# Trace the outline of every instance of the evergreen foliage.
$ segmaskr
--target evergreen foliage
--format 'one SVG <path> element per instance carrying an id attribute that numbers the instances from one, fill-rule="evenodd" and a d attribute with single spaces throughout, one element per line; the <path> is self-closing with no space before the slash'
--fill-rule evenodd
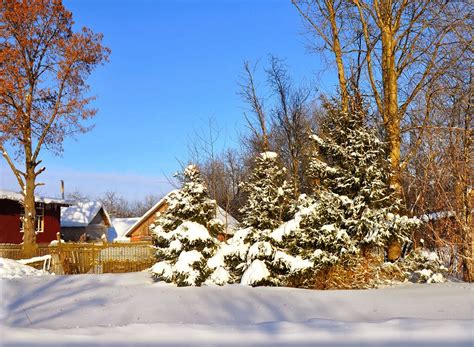
<path id="1" fill-rule="evenodd" d="M 168 208 L 163 212 L 158 214 L 155 224 L 152 226 L 153 240 L 157 250 L 156 255 L 159 262 L 153 266 L 152 271 L 154 277 L 183 286 L 188 285 L 202 285 L 212 274 L 212 270 L 207 266 L 207 261 L 214 253 L 217 241 L 210 234 L 207 228 L 208 224 L 215 227 L 214 217 L 216 216 L 216 203 L 208 197 L 206 188 L 200 176 L 199 171 L 195 165 L 189 165 L 182 174 L 182 188 L 168 195 L 166 201 Z"/>
<path id="2" fill-rule="evenodd" d="M 255 165 L 249 178 L 242 186 L 243 191 L 247 194 L 247 201 L 240 211 L 242 214 L 242 225 L 245 227 L 250 227 L 258 230 L 273 229 L 277 227 L 288 217 L 287 215 L 290 206 L 291 188 L 285 178 L 285 169 L 279 165 L 277 153 L 272 152 L 264 152 L 255 158 Z"/>
<path id="3" fill-rule="evenodd" d="M 293 221 L 273 231 L 272 236 L 280 247 L 284 247 L 287 254 L 313 262 L 315 270 L 342 262 L 348 262 L 352 258 L 360 256 L 363 250 L 375 247 L 385 247 L 391 238 L 406 240 L 411 230 L 418 224 L 418 220 L 396 215 L 397 201 L 389 185 L 390 166 L 384 149 L 385 145 L 377 137 L 363 122 L 365 118 L 362 112 L 353 110 L 346 114 L 332 108 L 322 136 L 312 135 L 315 150 L 310 163 L 310 173 L 316 183 L 315 191 L 313 197 L 303 197 Z"/>
<path id="4" fill-rule="evenodd" d="M 166 199 L 167 209 L 162 213 L 158 217 L 155 224 L 160 225 L 164 231 L 170 231 L 175 229 L 185 220 L 198 223 L 206 227 L 213 219 L 216 215 L 216 210 L 217 206 L 214 200 L 209 199 L 206 187 L 200 175 L 199 169 L 194 165 L 190 165 L 184 169 L 182 174 L 175 175 L 182 181 L 182 188 L 169 194 Z"/>

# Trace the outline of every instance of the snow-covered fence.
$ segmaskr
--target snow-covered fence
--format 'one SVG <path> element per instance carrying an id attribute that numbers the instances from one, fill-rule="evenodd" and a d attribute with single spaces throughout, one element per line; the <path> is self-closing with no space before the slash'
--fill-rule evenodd
<path id="1" fill-rule="evenodd" d="M 39 245 L 36 257 L 51 256 L 51 271 L 57 274 L 108 273 L 117 273 L 141 271 L 153 265 L 156 261 L 154 247 L 148 242 L 120 243 L 101 243 L 97 244 L 85 243 L 70 243 L 58 242 L 51 245 Z M 23 258 L 21 245 L 5 244 L 0 244 L 0 257 L 18 260 Z M 32 266 L 42 268 L 43 262 L 31 264 Z"/>
<path id="2" fill-rule="evenodd" d="M 61 263 L 64 274 L 97 273 L 95 274 L 108 273 L 116 273 L 141 271 L 151 266 L 156 262 L 155 255 L 155 250 L 151 243 L 146 242 L 126 243 L 103 243 L 99 244 L 81 243 L 66 243 L 60 242 L 51 248 L 52 253 L 57 255 Z"/>
<path id="3" fill-rule="evenodd" d="M 0 257 L 3 258 L 18 260 L 23 258 L 22 245 L 16 244 L 7 244 L 3 243 L 1 244 L 0 245 Z M 49 248 L 47 244 L 39 244 L 38 247 L 37 251 L 36 256 L 42 256 L 50 254 L 50 252 Z"/>
<path id="4" fill-rule="evenodd" d="M 26 265 L 33 265 L 37 263 L 41 263 L 42 265 L 42 270 L 45 271 L 49 271 L 51 267 L 51 264 L 52 256 L 48 254 L 49 255 L 40 256 L 27 259 L 21 259 L 17 261 L 20 263 Z"/>

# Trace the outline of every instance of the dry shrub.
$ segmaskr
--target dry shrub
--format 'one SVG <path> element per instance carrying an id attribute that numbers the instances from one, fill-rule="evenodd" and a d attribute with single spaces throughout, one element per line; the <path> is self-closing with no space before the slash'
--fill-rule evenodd
<path id="1" fill-rule="evenodd" d="M 314 289 L 362 289 L 374 287 L 375 283 L 376 275 L 379 262 L 371 256 L 353 258 L 349 261 L 336 264 L 321 270 L 315 276 L 313 286 Z"/>
<path id="2" fill-rule="evenodd" d="M 323 290 L 330 289 L 363 289 L 376 287 L 379 285 L 405 281 L 406 277 L 405 272 L 395 264 L 389 263 L 384 263 L 383 251 L 370 249 L 362 251 L 362 255 L 345 259 L 337 264 L 322 267 L 316 270 L 307 271 L 290 277 L 285 285 L 294 287 Z"/>

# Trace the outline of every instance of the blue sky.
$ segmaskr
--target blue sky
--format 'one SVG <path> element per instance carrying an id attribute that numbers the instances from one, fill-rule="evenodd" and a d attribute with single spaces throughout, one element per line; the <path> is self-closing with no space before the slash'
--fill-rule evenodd
<path id="1" fill-rule="evenodd" d="M 57 195 L 59 191 L 59 179 L 65 179 L 67 191 L 77 190 L 96 196 L 107 190 L 114 190 L 131 199 L 139 199 L 145 195 L 166 193 L 171 187 L 165 178 L 180 168 L 177 159 L 186 160 L 188 154 L 187 145 L 211 116 L 222 130 L 220 145 L 234 146 L 238 132 L 245 131 L 244 105 L 237 93 L 244 61 L 257 62 L 263 69 L 270 53 L 286 60 L 295 80 L 314 83 L 321 91 L 333 90 L 335 74 L 319 56 L 308 52 L 303 23 L 289 1 L 283 0 L 160 1 L 144 0 L 66 0 L 65 5 L 72 13 L 78 27 L 85 26 L 104 34 L 104 44 L 111 48 L 110 62 L 96 70 L 89 80 L 92 94 L 98 96 L 94 106 L 100 110 L 93 121 L 95 125 L 93 131 L 64 142 L 64 153 L 59 157 L 43 151 L 42 155 L 47 171 L 39 179 L 47 184 L 40 191 L 46 195 Z M 0 164 L 0 188 L 18 189 L 3 160 Z M 259 82 L 263 92 L 265 82 L 262 77 Z"/>

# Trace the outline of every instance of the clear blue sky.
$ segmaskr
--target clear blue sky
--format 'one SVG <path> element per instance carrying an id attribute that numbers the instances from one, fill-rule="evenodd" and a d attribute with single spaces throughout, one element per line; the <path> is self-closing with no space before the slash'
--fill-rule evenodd
<path id="1" fill-rule="evenodd" d="M 90 132 L 65 142 L 63 155 L 59 157 L 42 151 L 42 158 L 48 170 L 39 178 L 46 183 L 41 192 L 46 195 L 58 195 L 59 179 L 65 179 L 67 191 L 79 190 L 96 196 L 107 190 L 114 190 L 132 199 L 140 198 L 147 194 L 165 194 L 170 188 L 165 178 L 180 168 L 177 159 L 186 160 L 188 143 L 192 140 L 196 130 L 202 127 L 211 116 L 222 130 L 221 140 L 232 147 L 238 132 L 245 130 L 244 105 L 237 94 L 244 61 L 259 62 L 262 69 L 271 53 L 286 60 L 296 81 L 312 81 L 321 90 L 333 90 L 335 72 L 329 69 L 330 64 L 321 61 L 319 56 L 308 52 L 304 26 L 297 12 L 287 0 L 158 1 L 146 0 L 66 0 L 65 5 L 72 13 L 77 26 L 88 26 L 94 31 L 104 33 L 104 42 L 112 51 L 109 63 L 95 71 L 90 79 L 91 93 L 97 96 L 95 106 L 100 110 L 94 120 L 95 128 Z M 0 187 L 18 190 L 3 160 L 0 165 Z M 263 78 L 258 83 L 264 88 Z"/>

